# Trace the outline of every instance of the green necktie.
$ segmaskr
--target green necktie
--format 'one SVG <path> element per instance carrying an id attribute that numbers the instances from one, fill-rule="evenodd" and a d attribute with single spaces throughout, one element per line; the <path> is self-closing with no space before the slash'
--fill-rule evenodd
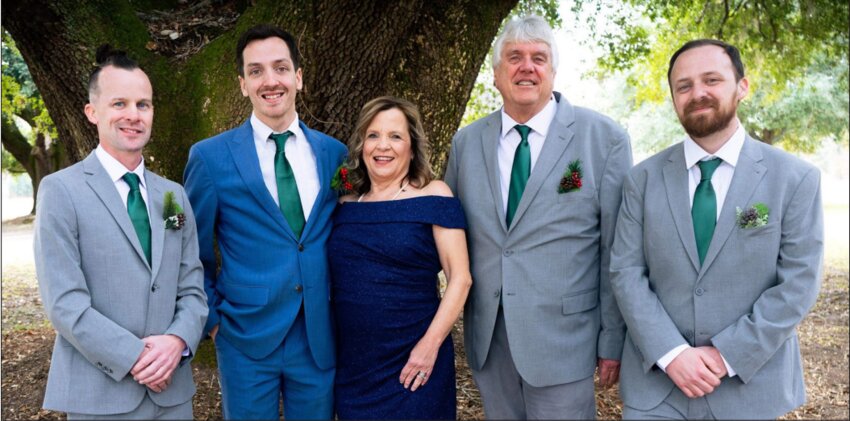
<path id="1" fill-rule="evenodd" d="M 299 240 L 305 224 L 305 220 L 301 204 L 300 197 L 292 168 L 285 155 L 285 142 L 292 134 L 291 130 L 280 134 L 271 134 L 270 137 L 276 144 L 276 151 L 274 161 L 275 173 L 277 184 L 277 189 L 280 209 L 295 235 Z"/>
<path id="2" fill-rule="evenodd" d="M 528 134 L 532 131 L 530 127 L 523 125 L 516 125 L 515 128 L 521 137 L 521 141 L 517 147 L 513 162 L 509 187 L 508 204 L 506 218 L 507 226 L 510 227 L 515 213 L 529 178 L 531 169 L 531 162 L 530 147 L 528 141 Z"/>
<path id="3" fill-rule="evenodd" d="M 128 171 L 122 178 L 130 186 L 130 191 L 127 198 L 127 208 L 130 219 L 133 225 L 144 253 L 149 264 L 151 264 L 151 228 L 146 205 L 139 188 L 140 180 L 138 175 Z"/>
<path id="4" fill-rule="evenodd" d="M 717 158 L 706 161 L 698 161 L 701 173 L 701 177 L 700 182 L 695 190 L 692 209 L 692 216 L 695 236 L 700 263 L 702 264 L 710 244 L 716 224 L 717 214 L 717 206 L 715 193 L 711 183 L 711 178 L 714 172 L 723 160 Z"/>

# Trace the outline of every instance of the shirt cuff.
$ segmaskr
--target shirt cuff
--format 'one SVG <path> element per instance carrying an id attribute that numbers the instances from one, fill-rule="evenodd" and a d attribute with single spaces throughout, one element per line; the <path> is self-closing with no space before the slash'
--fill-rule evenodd
<path id="1" fill-rule="evenodd" d="M 722 354 L 721 353 L 721 358 L 724 364 L 727 371 L 727 376 L 731 378 L 732 377 L 736 375 L 736 373 L 725 358 L 724 358 Z"/>
<path id="2" fill-rule="evenodd" d="M 656 363 L 659 368 L 666 373 L 666 368 L 677 356 L 690 347 L 688 344 L 683 344 L 676 347 L 661 357 Z"/>
<path id="3" fill-rule="evenodd" d="M 186 346 L 183 351 L 181 355 L 182 357 L 186 357 L 190 356 L 190 349 Z M 728 364 L 727 367 L 728 369 Z M 725 360 L 724 361 L 725 363 Z"/>

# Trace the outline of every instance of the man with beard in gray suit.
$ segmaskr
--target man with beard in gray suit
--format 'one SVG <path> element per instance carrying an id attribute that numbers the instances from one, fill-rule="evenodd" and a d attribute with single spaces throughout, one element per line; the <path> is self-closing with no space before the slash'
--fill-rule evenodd
<path id="1" fill-rule="evenodd" d="M 44 400 L 44 408 L 67 412 L 68 419 L 192 419 L 192 398 L 195 392 L 189 360 L 195 351 L 208 313 L 194 217 L 182 187 L 145 169 L 142 150 L 150 138 L 153 115 L 152 87 L 146 74 L 122 52 L 111 51 L 107 45 L 98 49 L 97 66 L 90 78 L 86 117 L 98 128 L 99 146 L 84 161 L 44 178 L 39 190 L 34 238 L 35 261 L 40 291 L 48 318 L 57 332 Z"/>
<path id="2" fill-rule="evenodd" d="M 634 167 L 626 180 L 611 259 L 611 282 L 628 329 L 623 353 L 621 393 L 624 404 L 624 419 L 766 419 L 780 416 L 805 402 L 805 388 L 796 329 L 818 297 L 823 249 L 823 223 L 818 169 L 789 154 L 748 137 L 736 114 L 739 102 L 747 95 L 749 87 L 738 49 L 721 41 L 703 39 L 686 43 L 670 59 L 668 79 L 675 110 L 689 137 Z"/>
<path id="3" fill-rule="evenodd" d="M 467 233 L 474 282 L 464 311 L 465 346 L 472 372 L 482 396 L 485 414 L 490 419 L 593 419 L 596 415 L 593 374 L 598 364 L 601 385 L 616 384 L 625 329 L 608 282 L 608 261 L 623 180 L 632 163 L 628 136 L 611 118 L 571 104 L 552 88 L 559 58 L 551 29 L 541 17 L 531 16 L 509 22 L 495 44 L 493 60 L 496 86 L 505 102 L 502 109 L 461 129 L 454 138 L 445 179 L 462 203 L 469 225 Z"/>

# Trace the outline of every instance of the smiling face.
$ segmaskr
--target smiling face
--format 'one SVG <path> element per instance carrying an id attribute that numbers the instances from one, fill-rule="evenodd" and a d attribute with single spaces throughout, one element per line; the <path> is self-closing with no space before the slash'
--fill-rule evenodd
<path id="1" fill-rule="evenodd" d="M 295 118 L 295 100 L 297 92 L 302 88 L 302 74 L 300 68 L 295 70 L 288 46 L 283 39 L 276 37 L 271 37 L 266 39 L 251 41 L 242 52 L 243 60 L 243 76 L 239 76 L 240 86 L 243 95 L 249 98 L 252 104 L 254 112 L 261 121 L 277 132 L 287 128 Z"/>
<path id="2" fill-rule="evenodd" d="M 508 42 L 502 47 L 500 59 L 497 66 L 494 70 L 495 85 L 503 97 L 505 112 L 518 122 L 523 123 L 542 110 L 552 95 L 555 75 L 550 47 L 545 42 Z"/>
<path id="3" fill-rule="evenodd" d="M 97 82 L 97 89 L 92 95 L 90 103 L 86 104 L 84 111 L 89 121 L 97 126 L 100 145 L 111 155 L 131 169 L 135 168 L 141 160 L 141 151 L 150 139 L 153 116 L 152 91 L 151 83 L 145 73 L 139 69 L 127 70 L 108 65 L 100 71 Z"/>
<path id="4" fill-rule="evenodd" d="M 364 133 L 362 160 L 365 164 L 370 179 L 373 184 L 385 182 L 400 182 L 408 175 L 412 157 L 412 145 L 408 122 L 403 112 L 395 107 L 376 114 Z"/>
<path id="5" fill-rule="evenodd" d="M 681 123 L 688 134 L 695 139 L 700 139 L 725 130 L 729 131 L 733 127 L 739 101 L 745 97 L 748 91 L 748 82 L 745 77 L 736 82 L 735 72 L 731 59 L 721 47 L 713 45 L 707 45 L 684 51 L 676 60 L 670 72 L 670 82 L 674 108 Z"/>

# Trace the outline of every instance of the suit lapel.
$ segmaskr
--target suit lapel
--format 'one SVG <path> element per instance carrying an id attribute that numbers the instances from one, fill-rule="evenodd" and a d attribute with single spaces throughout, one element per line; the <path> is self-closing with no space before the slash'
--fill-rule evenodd
<path id="1" fill-rule="evenodd" d="M 550 179 L 550 174 L 555 166 L 561 159 L 564 152 L 574 136 L 574 132 L 569 128 L 574 122 L 574 110 L 569 103 L 558 95 L 557 113 L 551 123 L 545 140 L 539 156 L 532 170 L 514 217 L 511 228 L 516 226 L 545 182 Z"/>
<path id="2" fill-rule="evenodd" d="M 121 198 L 113 182 L 106 171 L 100 163 L 94 152 L 93 152 L 83 161 L 84 171 L 87 175 L 86 182 L 98 197 L 110 213 L 119 226 L 128 242 L 129 241 L 139 257 L 143 262 L 147 263 L 147 259 L 142 249 L 135 230 L 130 220 L 126 206 L 122 203 Z"/>
<path id="3" fill-rule="evenodd" d="M 717 256 L 727 240 L 736 224 L 736 207 L 745 207 L 766 173 L 768 169 L 760 163 L 763 157 L 754 140 L 746 136 L 730 186 L 725 198 L 723 207 L 719 216 L 716 227 L 699 276 L 701 277 Z"/>
<path id="4" fill-rule="evenodd" d="M 498 163 L 498 145 L 500 140 L 501 124 L 501 112 L 496 112 L 488 119 L 484 128 L 481 133 L 481 139 L 482 153 L 484 157 L 485 170 L 486 178 L 489 182 L 491 193 L 494 199 L 495 209 L 504 232 L 507 232 L 506 217 L 501 194 L 500 179 L 500 171 Z"/>
<path id="5" fill-rule="evenodd" d="M 663 176 L 668 203 L 681 241 L 689 257 L 694 269 L 698 271 L 700 267 L 693 228 L 693 224 L 690 209 L 690 197 L 688 189 L 688 171 L 685 164 L 683 143 L 680 143 L 669 152 L 668 162 L 663 169 Z"/>
<path id="6" fill-rule="evenodd" d="M 314 225 L 319 211 L 319 207 L 325 202 L 321 199 L 327 192 L 330 187 L 329 171 L 326 171 L 333 165 L 329 160 L 330 158 L 326 151 L 325 144 L 315 137 L 311 135 L 311 131 L 303 122 L 299 120 L 299 126 L 306 139 L 310 145 L 316 159 L 317 167 L 316 169 L 319 182 L 319 189 L 310 214 L 312 217 L 307 219 L 301 235 L 302 239 L 306 238 Z"/>
<path id="7" fill-rule="evenodd" d="M 157 178 L 152 172 L 145 170 L 145 180 L 147 188 L 148 206 L 150 213 L 149 217 L 151 228 L 151 250 L 152 282 L 155 279 L 162 262 L 164 243 L 165 229 L 163 215 L 163 207 L 164 191 Z"/>
<path id="8" fill-rule="evenodd" d="M 259 165 L 259 161 L 253 139 L 253 129 L 249 120 L 238 128 L 237 132 L 228 141 L 228 146 L 233 157 L 235 166 L 247 188 L 255 198 L 260 206 L 290 237 L 294 239 L 294 234 L 285 219 L 280 209 L 275 203 L 264 183 Z"/>

